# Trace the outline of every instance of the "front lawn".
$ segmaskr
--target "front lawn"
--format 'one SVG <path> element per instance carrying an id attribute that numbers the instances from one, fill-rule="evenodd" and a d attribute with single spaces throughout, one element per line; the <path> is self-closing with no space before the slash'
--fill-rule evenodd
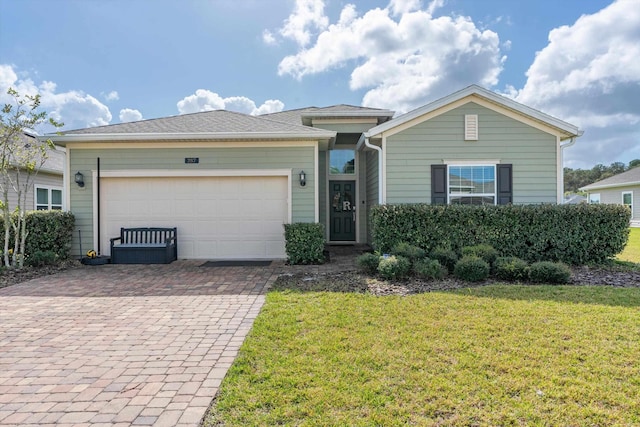
<path id="1" fill-rule="evenodd" d="M 640 264 L 640 228 L 630 228 L 630 233 L 628 242 L 623 252 L 618 255 L 617 258 L 622 261 L 626 261 Z"/>
<path id="2" fill-rule="evenodd" d="M 640 423 L 640 339 L 640 288 L 493 285 L 450 292 L 436 292 L 400 297 L 377 297 L 367 294 L 318 292 L 272 292 L 225 380 L 204 425 L 463 425 L 636 425 Z"/>

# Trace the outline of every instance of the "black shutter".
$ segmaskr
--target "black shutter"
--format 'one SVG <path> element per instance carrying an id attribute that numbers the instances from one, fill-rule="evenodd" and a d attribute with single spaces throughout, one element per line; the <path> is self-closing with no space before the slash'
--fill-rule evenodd
<path id="1" fill-rule="evenodd" d="M 497 174 L 497 204 L 504 205 L 513 203 L 513 191 L 512 187 L 513 183 L 512 168 L 512 164 L 499 164 L 496 166 Z"/>
<path id="2" fill-rule="evenodd" d="M 431 165 L 431 204 L 447 204 L 447 165 L 437 164 L 435 165 Z"/>

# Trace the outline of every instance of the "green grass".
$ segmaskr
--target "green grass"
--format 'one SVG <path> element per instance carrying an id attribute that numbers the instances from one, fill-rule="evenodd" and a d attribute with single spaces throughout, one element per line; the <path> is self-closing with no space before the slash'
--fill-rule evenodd
<path id="1" fill-rule="evenodd" d="M 630 228 L 630 233 L 628 242 L 623 252 L 617 256 L 618 260 L 636 263 L 640 263 L 640 228 Z"/>
<path id="2" fill-rule="evenodd" d="M 494 285 L 446 293 L 433 293 L 401 297 L 375 297 L 367 294 L 272 292 L 225 380 L 204 425 L 238 426 L 263 425 L 576 425 L 640 425 L 640 316 L 640 289 L 595 287 Z"/>

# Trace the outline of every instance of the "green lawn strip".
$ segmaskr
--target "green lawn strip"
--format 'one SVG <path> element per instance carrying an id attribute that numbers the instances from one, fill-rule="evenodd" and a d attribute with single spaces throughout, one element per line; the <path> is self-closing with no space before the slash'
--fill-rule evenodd
<path id="1" fill-rule="evenodd" d="M 433 293 L 401 297 L 376 297 L 363 294 L 270 292 L 265 305 L 224 382 L 205 425 L 338 425 L 624 425 L 640 423 L 640 344 L 639 289 L 498 285 L 448 293 Z"/>
<path id="2" fill-rule="evenodd" d="M 640 228 L 630 228 L 630 233 L 628 242 L 623 252 L 618 255 L 617 258 L 618 260 L 631 262 L 636 263 L 640 263 Z"/>

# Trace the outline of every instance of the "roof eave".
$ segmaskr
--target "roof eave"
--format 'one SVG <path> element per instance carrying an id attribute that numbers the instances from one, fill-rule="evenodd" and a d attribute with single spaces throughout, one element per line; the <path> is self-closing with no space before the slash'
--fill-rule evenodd
<path id="1" fill-rule="evenodd" d="M 159 141 L 182 140 L 217 140 L 268 139 L 288 139 L 321 140 L 335 138 L 337 132 L 329 131 L 320 131 L 311 133 L 279 132 L 237 132 L 195 133 L 132 133 L 84 134 L 46 135 L 55 144 L 63 146 L 67 143 L 74 142 L 107 142 L 130 141 Z"/>
<path id="2" fill-rule="evenodd" d="M 637 181 L 633 182 L 629 182 L 609 184 L 601 185 L 597 185 L 591 184 L 580 188 L 581 191 L 599 190 L 620 187 L 626 187 L 631 186 L 640 185 L 640 181 Z"/>

